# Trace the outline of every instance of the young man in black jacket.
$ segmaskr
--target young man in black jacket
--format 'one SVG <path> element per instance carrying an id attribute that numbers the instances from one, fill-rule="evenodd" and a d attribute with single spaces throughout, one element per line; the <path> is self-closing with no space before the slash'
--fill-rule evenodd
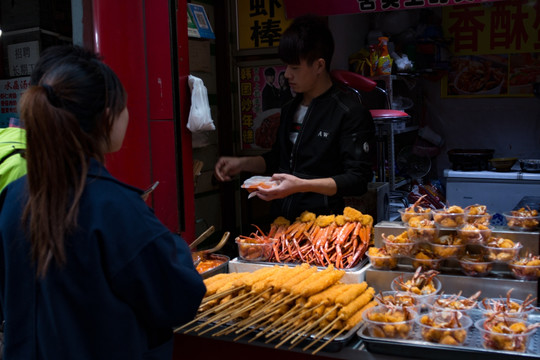
<path id="1" fill-rule="evenodd" d="M 332 82 L 330 74 L 330 63 L 334 49 L 333 37 L 323 18 L 307 15 L 296 18 L 280 39 L 279 56 L 287 65 L 285 75 L 292 90 L 297 94 L 293 101 L 283 107 L 276 141 L 271 150 L 261 156 L 239 157 L 221 157 L 215 165 L 215 174 L 218 180 L 227 181 L 233 176 L 243 171 L 261 174 L 268 173 L 280 185 L 269 189 L 260 189 L 255 192 L 256 196 L 267 201 L 274 200 L 272 207 L 274 216 L 280 215 L 292 220 L 305 210 L 320 214 L 342 213 L 344 206 L 343 196 L 361 195 L 367 191 L 367 185 L 373 178 L 370 148 L 375 134 L 375 126 L 369 111 L 363 106 L 355 94 L 345 92 Z"/>

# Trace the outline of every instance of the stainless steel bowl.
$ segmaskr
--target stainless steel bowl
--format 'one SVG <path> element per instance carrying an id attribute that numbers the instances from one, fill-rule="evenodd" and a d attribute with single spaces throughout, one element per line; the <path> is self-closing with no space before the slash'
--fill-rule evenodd
<path id="1" fill-rule="evenodd" d="M 540 172 L 540 159 L 520 159 L 519 161 L 521 170 L 527 172 Z"/>

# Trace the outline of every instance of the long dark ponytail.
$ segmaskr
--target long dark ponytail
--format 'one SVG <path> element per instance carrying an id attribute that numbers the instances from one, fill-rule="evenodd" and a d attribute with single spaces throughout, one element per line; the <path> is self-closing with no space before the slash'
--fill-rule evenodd
<path id="1" fill-rule="evenodd" d="M 38 85 L 31 86 L 21 97 L 20 112 L 27 135 L 27 174 L 29 197 L 23 213 L 23 223 L 28 224 L 32 255 L 36 264 L 38 276 L 44 276 L 52 260 L 61 266 L 66 260 L 64 239 L 66 234 L 76 229 L 79 204 L 84 188 L 90 157 L 102 161 L 110 143 L 110 135 L 112 124 L 126 105 L 126 97 L 124 89 L 114 72 L 93 54 L 80 48 L 53 47 L 46 50 L 41 58 L 48 59 L 47 69 L 43 69 L 38 65 L 36 70 L 43 73 Z"/>

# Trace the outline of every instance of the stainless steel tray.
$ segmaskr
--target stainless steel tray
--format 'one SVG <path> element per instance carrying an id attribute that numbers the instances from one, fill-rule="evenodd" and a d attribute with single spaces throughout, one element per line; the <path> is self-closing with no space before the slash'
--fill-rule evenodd
<path id="1" fill-rule="evenodd" d="M 403 356 L 405 353 L 408 356 L 425 359 L 459 360 L 470 359 L 500 360 L 523 359 L 540 359 L 540 331 L 537 330 L 530 340 L 527 351 L 523 353 L 507 351 L 501 351 L 486 349 L 483 346 L 480 332 L 472 325 L 469 331 L 467 339 L 463 345 L 457 346 L 440 345 L 422 340 L 419 330 L 416 327 L 413 339 L 409 340 L 390 339 L 371 337 L 369 334 L 365 324 L 359 328 L 357 334 L 364 344 L 367 350 L 376 353 L 380 353 Z M 535 313 L 529 316 L 529 321 L 534 322 L 540 322 L 540 313 Z M 478 311 L 473 311 L 471 315 L 473 321 L 479 320 L 482 314 Z"/>
<path id="2" fill-rule="evenodd" d="M 202 273 L 201 274 L 204 280 L 205 279 L 220 273 L 227 273 L 228 271 L 228 267 L 230 259 L 228 256 L 219 254 L 208 254 L 206 257 L 209 259 L 214 259 L 221 260 L 224 262 L 223 263 L 217 266 Z"/>
<path id="3" fill-rule="evenodd" d="M 285 265 L 292 266 L 299 265 L 302 263 L 300 262 L 275 262 L 253 261 L 246 260 L 239 258 L 238 257 L 238 261 L 245 263 L 265 265 Z M 355 272 L 360 270 L 367 264 L 369 260 L 366 256 L 363 256 L 361 260 L 353 267 L 345 269 L 338 269 L 341 270 L 345 270 L 345 272 Z M 317 268 L 321 269 L 325 269 L 326 267 L 317 266 Z"/>

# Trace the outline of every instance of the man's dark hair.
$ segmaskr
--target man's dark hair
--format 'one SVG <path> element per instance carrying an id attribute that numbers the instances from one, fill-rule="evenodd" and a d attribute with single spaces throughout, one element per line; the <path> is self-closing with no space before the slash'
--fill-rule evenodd
<path id="1" fill-rule="evenodd" d="M 310 65 L 319 58 L 323 58 L 326 63 L 326 69 L 330 72 L 330 65 L 334 50 L 334 40 L 325 18 L 313 15 L 305 15 L 296 18 L 283 34 L 280 40 L 279 47 L 279 55 L 282 61 L 288 64 L 299 65 L 301 60 L 304 60 Z"/>
<path id="2" fill-rule="evenodd" d="M 271 67 L 267 67 L 264 71 L 264 75 L 267 76 L 275 76 L 275 69 Z"/>

